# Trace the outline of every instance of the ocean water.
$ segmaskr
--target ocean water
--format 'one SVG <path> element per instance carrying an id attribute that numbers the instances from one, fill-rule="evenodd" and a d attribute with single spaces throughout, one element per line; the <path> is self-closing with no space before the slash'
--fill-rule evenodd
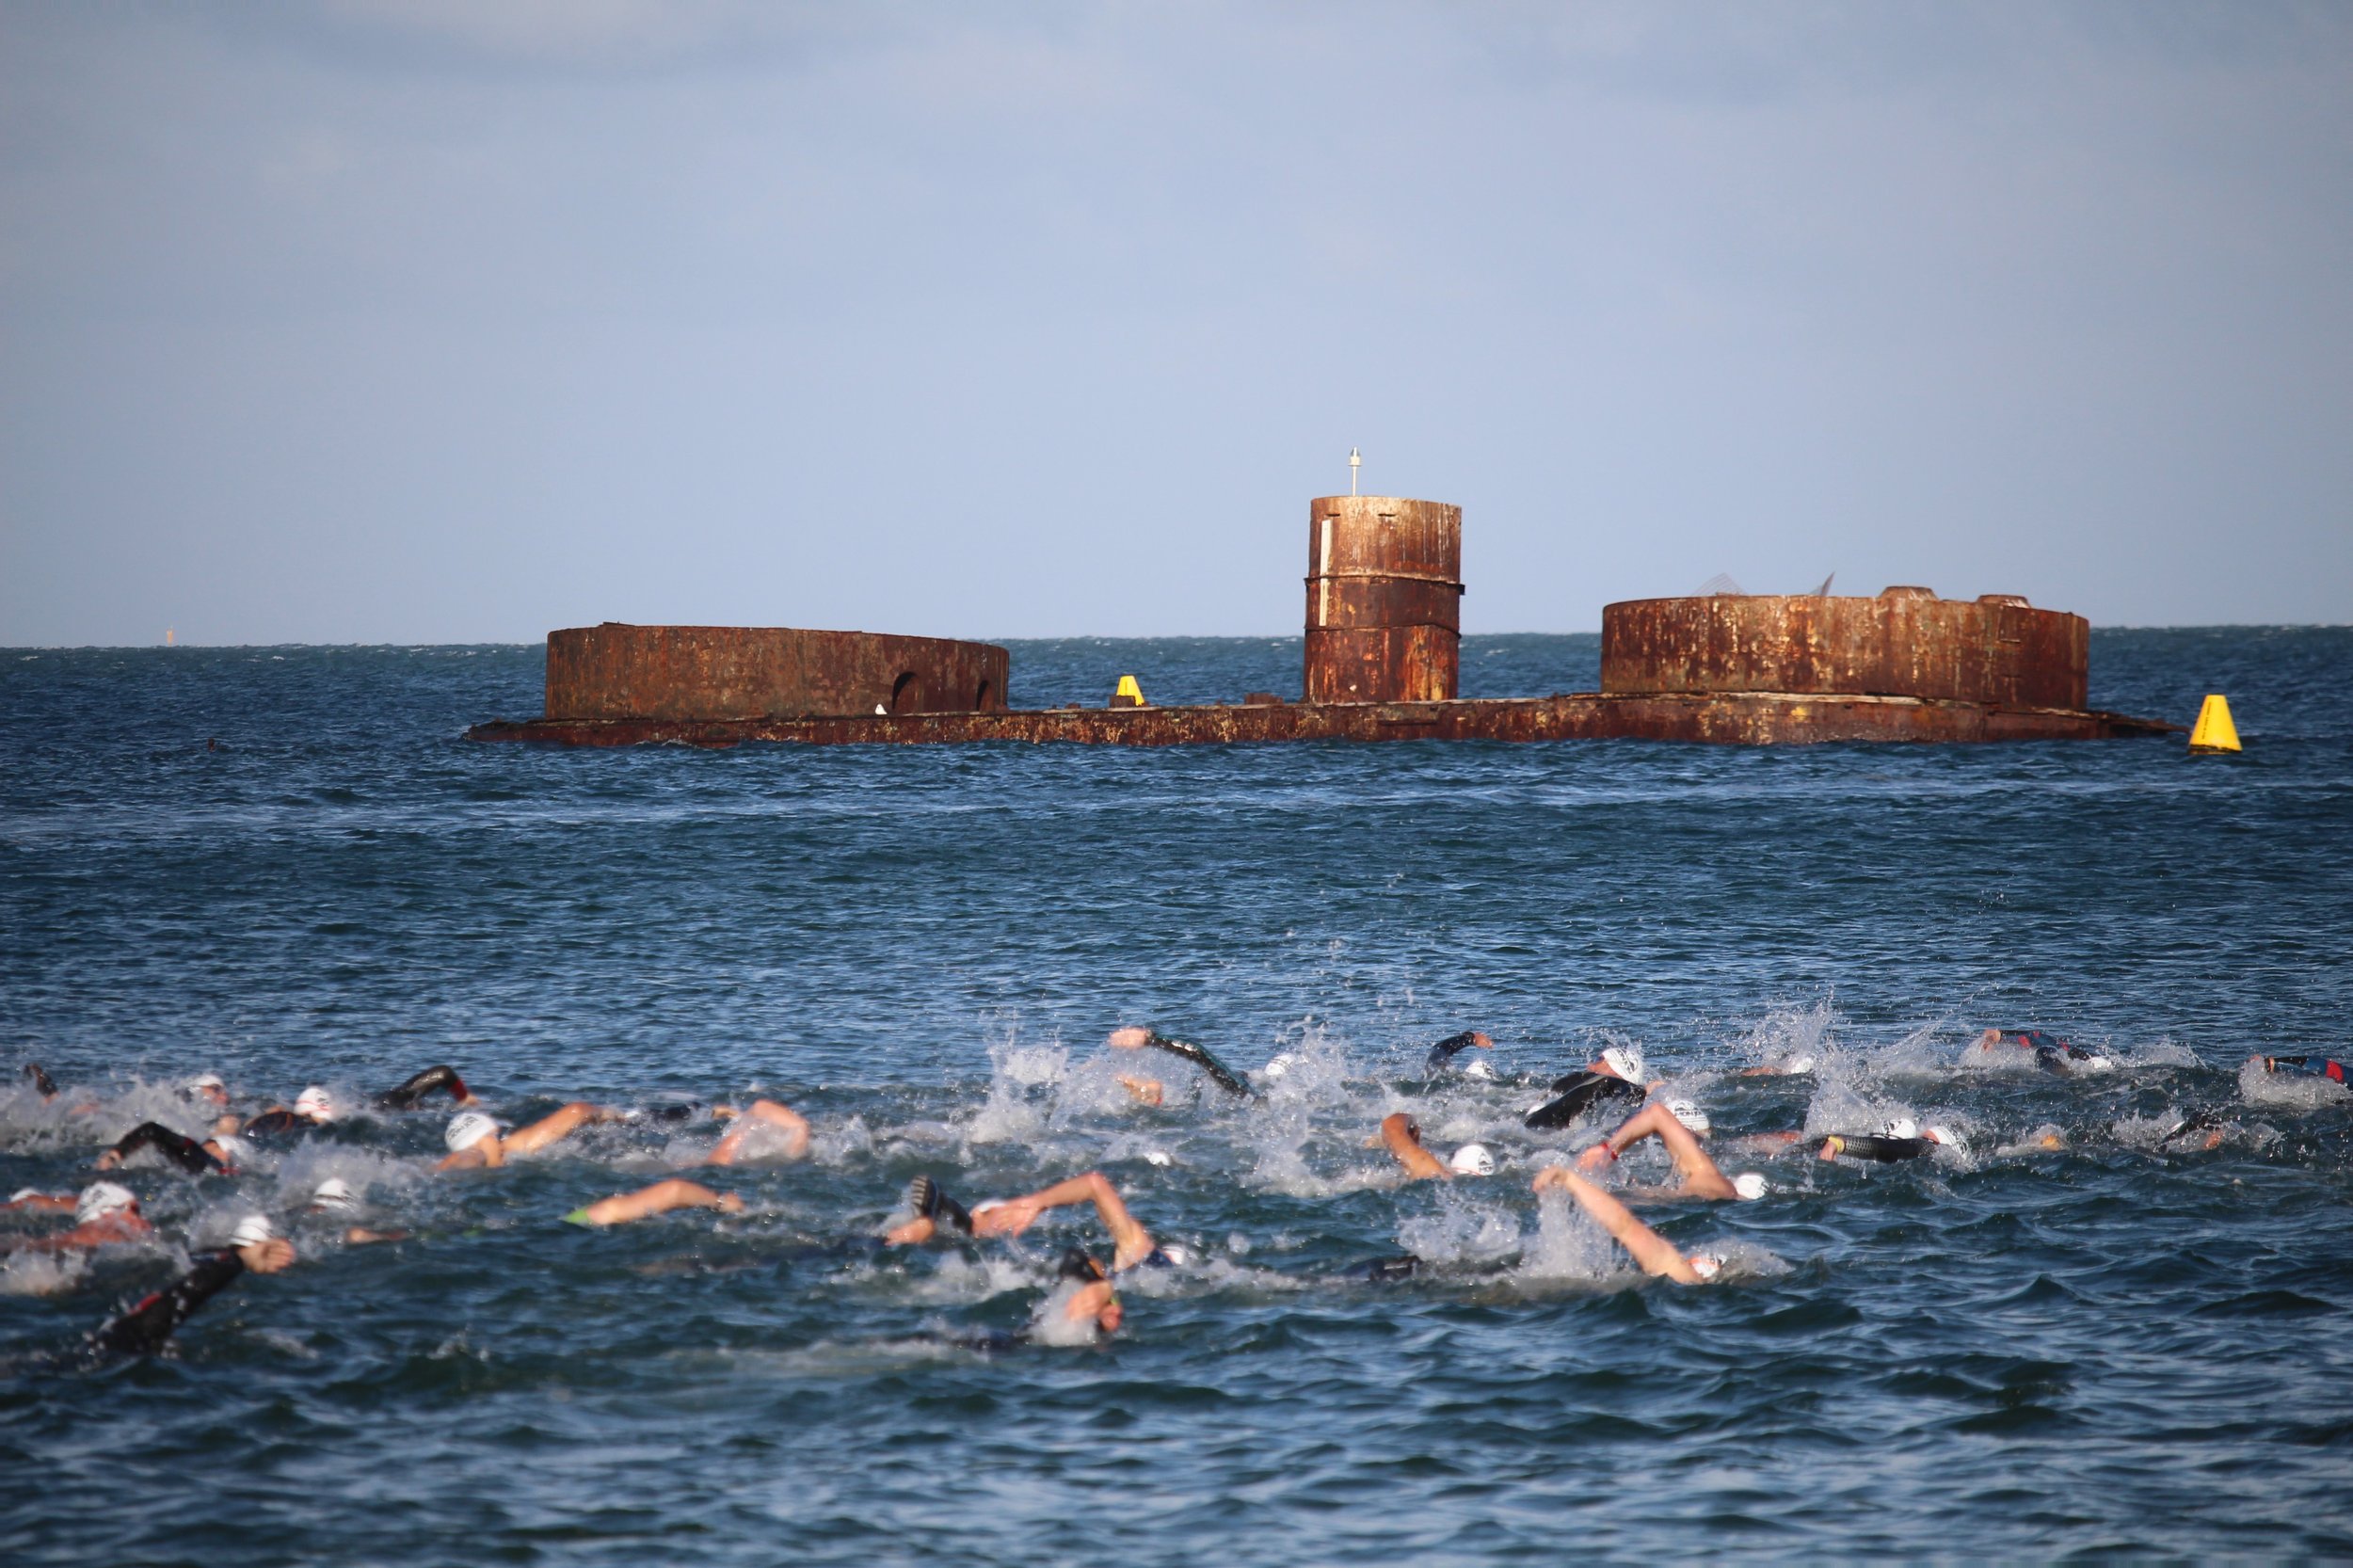
<path id="1" fill-rule="evenodd" d="M 2353 631 L 2218 629 L 2094 634 L 2094 705 L 2188 720 L 2206 690 L 2231 695 L 2246 753 L 2191 760 L 2178 739 L 1998 747 L 1737 750 L 1655 744 L 547 750 L 464 743 L 468 723 L 537 712 L 540 652 L 523 648 L 17 650 L 0 654 L 0 1028 L 66 1092 L 0 1089 L 0 1188 L 71 1189 L 103 1143 L 146 1116 L 198 1125 L 170 1086 L 208 1068 L 250 1110 L 320 1082 L 357 1097 L 448 1061 L 512 1121 L 583 1098 L 621 1109 L 777 1097 L 812 1118 L 811 1158 L 703 1174 L 747 1203 L 590 1233 L 560 1217 L 699 1160 L 716 1134 L 701 1120 L 601 1125 L 505 1171 L 434 1176 L 444 1112 L 362 1118 L 269 1149 L 237 1178 L 130 1172 L 162 1239 L 77 1262 L 0 1257 L 0 1560 L 483 1562 L 1486 1562 L 1697 1553 L 2343 1555 L 2353 1551 L 2353 1112 L 2342 1089 L 2241 1070 L 2251 1052 L 2353 1054 Z M 1961 1142 L 1922 1163 L 1861 1169 L 1781 1152 L 1725 1159 L 1773 1184 L 1755 1204 L 1641 1206 L 1664 1235 L 1732 1259 L 1711 1286 L 1656 1283 L 1529 1178 L 1605 1129 L 1526 1130 L 1543 1083 L 1609 1044 L 1634 1044 L 1718 1134 L 1865 1130 L 1896 1114 L 1943 1124 Z M 1188 1262 L 1124 1283 L 1125 1329 L 1106 1344 L 974 1350 L 961 1340 L 1038 1319 L 1063 1247 L 1106 1245 L 1091 1211 L 1058 1210 L 1016 1241 L 879 1254 L 862 1246 L 922 1171 L 971 1201 L 1096 1168 Z M 1099 700 L 1123 672 L 1165 702 L 1297 688 L 1296 639 L 1016 644 L 1016 701 Z M 90 1367 L 81 1335 L 255 1208 L 278 1214 L 302 1254 L 287 1272 L 235 1282 L 153 1360 Z M 1240 1070 L 1293 1060 L 1245 1106 L 1162 1061 L 1167 1103 L 1144 1109 L 1117 1085 L 1104 1034 L 1132 1021 L 1204 1044 Z M 1591 688 L 1593 637 L 1468 639 L 1466 696 Z M 1495 1176 L 1408 1186 L 1365 1140 L 1387 1111 L 1412 1111 L 1435 1146 L 1486 1142 Z M 1972 1066 L 1961 1049 L 1983 1025 L 2048 1028 L 2114 1058 L 2103 1075 Z M 410 1239 L 356 1247 L 301 1203 L 328 1174 L 362 1185 L 371 1220 Z M 1424 1080 L 1421 1048 L 1465 1027 L 1491 1032 L 1497 1080 Z M 1411 1281 L 1368 1285 L 1351 1267 L 1409 1251 L 1429 1266 Z M 2213 1116 L 2218 1147 L 2156 1146 L 2186 1112 Z M 1804 1077 L 1737 1076 L 1801 1052 L 1819 1061 Z M 1648 1150 L 1619 1168 L 1630 1187 L 1664 1173 Z M 52 1225 L 0 1214 L 0 1245 Z"/>

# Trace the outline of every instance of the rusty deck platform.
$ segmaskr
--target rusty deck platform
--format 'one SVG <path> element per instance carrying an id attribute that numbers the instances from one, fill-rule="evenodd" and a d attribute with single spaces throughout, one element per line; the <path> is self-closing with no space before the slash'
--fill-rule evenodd
<path id="1" fill-rule="evenodd" d="M 1087 708 L 726 720 L 641 718 L 494 721 L 468 730 L 469 740 L 597 746 L 668 744 L 724 748 L 749 742 L 827 744 L 873 744 L 1064 743 L 1147 746 L 1300 741 L 1479 740 L 1514 742 L 1630 739 L 1741 744 L 1779 744 L 1844 742 L 2005 742 L 2113 738 L 2181 732 L 2182 726 L 2104 712 L 1901 697 L 1773 693 L 1587 694 L 1521 698 L 1385 703 Z"/>

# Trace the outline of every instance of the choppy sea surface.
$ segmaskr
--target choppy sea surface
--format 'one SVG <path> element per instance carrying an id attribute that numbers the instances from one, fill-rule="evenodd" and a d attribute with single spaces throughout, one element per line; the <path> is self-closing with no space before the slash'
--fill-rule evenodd
<path id="1" fill-rule="evenodd" d="M 77 1258 L 0 1256 L 0 1556 L 9 1562 L 1477 1562 L 1693 1553 L 2343 1555 L 2353 1551 L 2353 1109 L 2335 1084 L 2242 1069 L 2250 1053 L 2353 1055 L 2353 631 L 2218 629 L 2094 634 L 2094 705 L 2188 721 L 2204 691 L 2231 696 L 2246 752 L 2194 760 L 2174 741 L 1740 750 L 1652 744 L 556 750 L 465 743 L 470 722 L 536 713 L 542 656 L 531 648 L 7 650 L 0 664 L 0 1189 L 73 1190 L 102 1144 L 146 1117 L 200 1129 L 176 1084 L 211 1069 L 248 1112 L 322 1083 L 355 1100 L 445 1061 L 513 1122 L 582 1098 L 626 1111 L 776 1097 L 812 1119 L 810 1158 L 696 1173 L 718 1128 L 699 1119 L 603 1124 L 504 1170 L 433 1176 L 447 1112 L 365 1115 L 266 1148 L 236 1177 L 129 1171 L 160 1240 Z M 1529 1183 L 1608 1128 L 1525 1128 L 1545 1082 L 1615 1043 L 1709 1112 L 1720 1145 L 1748 1132 L 1869 1130 L 1906 1114 L 1960 1135 L 1929 1161 L 1868 1168 L 1765 1152 L 1760 1202 L 1639 1206 L 1664 1235 L 1732 1259 L 1705 1288 L 1649 1281 L 1593 1225 Z M 1064 1246 L 1107 1247 L 1090 1210 L 1056 1210 L 1019 1240 L 878 1253 L 863 1246 L 926 1171 L 969 1202 L 1093 1168 L 1186 1263 L 1124 1282 L 1125 1329 L 1100 1345 L 968 1348 L 1039 1318 Z M 1016 644 L 1016 702 L 1099 701 L 1123 672 L 1168 702 L 1297 687 L 1297 640 Z M 235 1282 L 152 1360 L 90 1366 L 81 1336 L 256 1208 L 275 1215 L 301 1251 L 294 1268 Z M 1467 639 L 1465 696 L 1592 688 L 1593 637 Z M 1136 1104 L 1103 1037 L 1127 1022 L 1200 1042 L 1266 1091 L 1240 1103 L 1164 1059 L 1165 1104 Z M 565 1213 L 681 1169 L 747 1204 L 588 1232 Z M 1411 1111 L 1434 1146 L 1486 1143 L 1494 1176 L 1409 1185 L 1367 1137 L 1387 1111 Z M 1985 1025 L 2051 1030 L 2113 1059 L 2105 1074 L 1974 1064 L 1962 1049 Z M 354 1246 L 304 1199 L 328 1175 L 362 1189 L 368 1222 L 409 1239 Z M 1469 1027 L 1493 1034 L 1496 1080 L 1424 1077 L 1427 1043 Z M 1407 1252 L 1424 1271 L 1377 1286 L 1351 1269 Z M 0 1249 L 58 1225 L 0 1213 Z M 1644 1150 L 1611 1178 L 1635 1189 L 1666 1171 Z M 64 1091 L 44 1101 L 13 1075 L 42 1063 Z M 2157 1142 L 2194 1112 L 2221 1137 Z M 1809 1075 L 1738 1076 L 1801 1055 Z"/>

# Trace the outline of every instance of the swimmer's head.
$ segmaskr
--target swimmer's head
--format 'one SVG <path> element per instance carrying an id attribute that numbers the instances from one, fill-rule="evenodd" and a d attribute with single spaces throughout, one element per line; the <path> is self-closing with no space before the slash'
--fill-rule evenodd
<path id="1" fill-rule="evenodd" d="M 454 1116 L 445 1130 L 445 1144 L 452 1153 L 468 1149 L 485 1139 L 496 1136 L 498 1129 L 497 1123 L 488 1115 L 476 1112 L 465 1112 Z"/>
<path id="2" fill-rule="evenodd" d="M 113 1182 L 97 1182 L 83 1191 L 76 1201 L 75 1217 L 77 1224 L 87 1224 L 112 1213 L 136 1210 L 138 1203 L 136 1194 L 126 1188 Z"/>
<path id="3" fill-rule="evenodd" d="M 1711 1130 L 1712 1123 L 1705 1112 L 1689 1099 L 1677 1098 L 1667 1100 L 1667 1108 L 1670 1113 L 1688 1129 L 1695 1134 L 1705 1135 Z"/>
<path id="4" fill-rule="evenodd" d="M 305 1088 L 296 1099 L 293 1109 L 296 1114 L 320 1124 L 335 1121 L 341 1112 L 332 1096 L 322 1086 L 312 1085 Z"/>
<path id="5" fill-rule="evenodd" d="M 312 1204 L 314 1209 L 333 1211 L 349 1210 L 357 1207 L 357 1194 L 348 1182 L 339 1177 L 328 1177 L 318 1184 L 312 1195 Z"/>
<path id="6" fill-rule="evenodd" d="M 1497 1167 L 1495 1158 L 1484 1145 L 1477 1143 L 1469 1143 L 1457 1149 L 1449 1160 L 1449 1168 L 1458 1175 L 1484 1176 L 1493 1175 Z"/>
<path id="7" fill-rule="evenodd" d="M 1933 1126 L 1921 1128 L 1919 1135 L 1931 1144 L 1952 1148 L 1959 1152 L 1965 1152 L 1965 1146 L 1960 1136 L 1948 1128 Z"/>
<path id="8" fill-rule="evenodd" d="M 1603 1050 L 1600 1060 L 1610 1072 L 1626 1081 L 1640 1083 L 1644 1081 L 1644 1059 L 1638 1048 L 1613 1046 Z"/>
<path id="9" fill-rule="evenodd" d="M 184 1092 L 189 1098 L 202 1098 L 216 1104 L 226 1104 L 228 1099 L 224 1080 L 216 1074 L 205 1073 L 189 1080 L 183 1087 Z"/>
<path id="10" fill-rule="evenodd" d="M 1279 1053 L 1268 1062 L 1262 1070 L 1263 1076 L 1271 1080 L 1278 1080 L 1285 1076 L 1295 1064 L 1296 1058 L 1290 1053 Z"/>
<path id="11" fill-rule="evenodd" d="M 248 1215 L 241 1219 L 232 1230 L 229 1240 L 232 1247 L 240 1249 L 260 1244 L 275 1239 L 278 1233 L 274 1224 L 266 1216 L 256 1213 Z"/>
<path id="12" fill-rule="evenodd" d="M 1897 1140 L 1912 1140 L 1921 1136 L 1919 1126 L 1912 1117 L 1897 1117 L 1890 1120 L 1884 1126 L 1883 1134 L 1887 1138 Z"/>
<path id="13" fill-rule="evenodd" d="M 1785 1073 L 1791 1075 L 1803 1075 L 1812 1073 L 1817 1065 L 1817 1059 L 1811 1055 L 1801 1055 L 1790 1060 L 1784 1068 Z"/>
<path id="14" fill-rule="evenodd" d="M 1764 1197 L 1769 1190 L 1769 1183 L 1761 1174 L 1754 1172 L 1744 1172 L 1734 1176 L 1732 1185 L 1738 1198 L 1744 1201 L 1755 1201 Z"/>
<path id="15" fill-rule="evenodd" d="M 1695 1254 L 1689 1256 L 1687 1261 L 1700 1282 L 1710 1282 L 1719 1275 L 1724 1265 L 1724 1260 L 1719 1256 L 1711 1254 Z"/>
<path id="16" fill-rule="evenodd" d="M 1082 1250 L 1075 1247 L 1066 1250 L 1058 1262 L 1057 1276 L 1061 1280 L 1090 1283 L 1108 1279 L 1108 1272 L 1099 1261 Z"/>
<path id="17" fill-rule="evenodd" d="M 1148 1029 L 1139 1026 L 1125 1026 L 1112 1032 L 1107 1039 L 1107 1045 L 1113 1048 L 1135 1049 L 1144 1048 L 1150 1040 L 1151 1032 Z"/>
<path id="18" fill-rule="evenodd" d="M 1167 1167 L 1173 1165 L 1173 1157 L 1165 1151 L 1152 1150 L 1145 1152 L 1143 1158 L 1148 1163 L 1157 1167 Z"/>
<path id="19" fill-rule="evenodd" d="M 1473 1059 L 1463 1066 L 1461 1072 L 1464 1077 L 1485 1080 L 1496 1080 L 1498 1076 L 1492 1064 L 1484 1059 Z"/>

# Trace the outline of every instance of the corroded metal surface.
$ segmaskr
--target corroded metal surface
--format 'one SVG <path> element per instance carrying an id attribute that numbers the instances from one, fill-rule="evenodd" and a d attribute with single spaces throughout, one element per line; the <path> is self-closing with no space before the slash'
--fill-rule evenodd
<path id="1" fill-rule="evenodd" d="M 1976 600 L 1940 600 L 1925 588 L 1891 588 L 1877 598 L 1734 595 L 1625 601 L 1604 607 L 1601 684 L 1605 693 L 1745 692 L 1874 695 L 2054 709 L 2081 709 L 2088 696 L 2089 628 L 2082 616 L 2032 608 L 2015 595 L 1989 595 Z"/>
<path id="2" fill-rule="evenodd" d="M 1160 745 L 1324 740 L 1480 740 L 1514 742 L 1632 739 L 1754 744 L 1837 742 L 1986 742 L 2108 738 L 2180 731 L 2176 725 L 2104 712 L 1854 696 L 1821 697 L 1783 694 L 1649 695 L 1570 694 L 1539 698 L 1424 702 L 1080 709 L 747 721 L 726 723 L 645 720 L 493 722 L 469 731 L 472 740 L 612 746 L 657 743 L 722 747 L 751 742 L 822 744 L 937 744 L 996 741 Z"/>
<path id="3" fill-rule="evenodd" d="M 1391 497 L 1333 496 L 1311 501 L 1306 604 L 1304 692 L 1309 704 L 1451 700 L 1458 692 L 1462 509 L 1451 504 Z"/>
<path id="4" fill-rule="evenodd" d="M 1004 711 L 1010 656 L 1000 647 L 945 639 L 777 628 L 641 626 L 609 622 L 597 627 L 555 631 L 548 638 L 546 713 L 550 720 L 725 720 L 855 714 Z"/>

